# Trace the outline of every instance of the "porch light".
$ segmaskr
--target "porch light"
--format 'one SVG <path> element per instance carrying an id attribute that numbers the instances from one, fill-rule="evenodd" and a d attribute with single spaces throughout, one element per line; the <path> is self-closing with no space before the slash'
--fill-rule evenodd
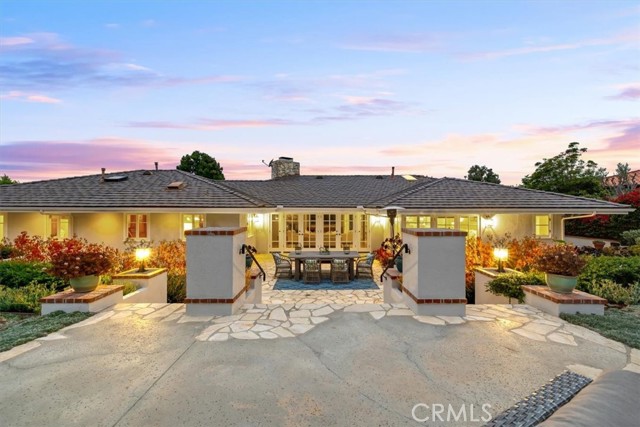
<path id="1" fill-rule="evenodd" d="M 508 249 L 506 248 L 495 248 L 493 254 L 494 252 L 494 256 L 498 261 L 498 272 L 501 273 L 505 272 L 503 264 L 503 262 L 507 260 L 508 258 Z"/>
<path id="2" fill-rule="evenodd" d="M 140 263 L 140 265 L 138 269 L 138 272 L 142 273 L 146 271 L 145 266 L 145 262 L 149 257 L 151 252 L 150 248 L 137 248 L 135 251 L 135 256 L 136 260 Z"/>
<path id="3" fill-rule="evenodd" d="M 261 214 L 253 214 L 252 217 L 252 221 L 255 226 L 261 226 L 263 221 L 262 221 L 263 219 Z"/>

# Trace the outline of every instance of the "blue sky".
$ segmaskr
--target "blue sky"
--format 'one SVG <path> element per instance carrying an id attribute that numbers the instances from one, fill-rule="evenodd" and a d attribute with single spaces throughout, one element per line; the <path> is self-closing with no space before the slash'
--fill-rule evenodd
<path id="1" fill-rule="evenodd" d="M 587 156 L 612 172 L 618 162 L 628 162 L 633 169 L 640 169 L 640 2 L 636 1 L 219 1 L 1 1 L 0 6 L 0 172 L 22 181 L 109 171 L 149 168 L 157 160 L 162 168 L 174 168 L 182 155 L 199 149 L 217 158 L 228 179 L 268 179 L 270 170 L 260 162 L 287 155 L 301 162 L 303 174 L 331 173 L 348 174 L 398 172 L 462 178 L 473 163 L 491 167 L 508 184 L 516 184 L 535 169 L 534 163 L 562 152 L 572 140 L 589 149 Z"/>

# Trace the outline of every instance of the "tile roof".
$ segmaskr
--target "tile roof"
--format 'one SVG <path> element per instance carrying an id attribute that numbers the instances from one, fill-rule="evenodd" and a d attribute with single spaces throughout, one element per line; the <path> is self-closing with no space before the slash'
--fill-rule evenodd
<path id="1" fill-rule="evenodd" d="M 236 208 L 252 208 L 264 206 L 265 202 L 240 193 L 213 181 L 178 170 L 154 170 L 149 174 L 144 170 L 107 173 L 105 177 L 127 176 L 126 180 L 118 182 L 102 182 L 101 174 L 0 186 L 0 210 L 13 208 L 44 209 L 59 208 L 64 209 L 155 208 L 209 208 L 213 207 Z M 186 184 L 183 189 L 167 189 L 168 184 L 181 181 Z"/>
<path id="2" fill-rule="evenodd" d="M 375 202 L 376 207 L 381 207 L 393 205 L 411 209 L 429 211 L 446 211 L 505 212 L 509 211 L 544 212 L 599 212 L 627 210 L 633 211 L 629 206 L 600 200 L 508 186 L 453 178 L 444 178 L 419 184 L 403 192 L 387 197 L 381 198 Z"/>
<path id="3" fill-rule="evenodd" d="M 286 208 L 299 207 L 309 208 L 314 207 L 331 208 L 354 208 L 358 206 L 371 206 L 372 202 L 384 195 L 393 194 L 410 188 L 420 182 L 431 182 L 436 179 L 416 176 L 416 181 L 407 180 L 401 176 L 363 175 L 304 175 L 285 177 L 271 180 L 259 181 L 224 181 L 223 185 L 243 192 L 254 197 L 262 199 L 275 206 L 282 206 Z"/>
<path id="4" fill-rule="evenodd" d="M 184 210 L 193 209 L 208 209 L 251 210 L 281 206 L 287 209 L 304 209 L 355 208 L 360 205 L 371 210 L 393 205 L 401 206 L 409 210 L 429 212 L 472 212 L 479 213 L 516 212 L 623 213 L 633 210 L 627 206 L 605 201 L 453 178 L 436 179 L 421 176 L 412 182 L 399 176 L 352 175 L 295 176 L 263 181 L 215 181 L 176 170 L 152 171 L 138 170 L 107 174 L 106 176 L 126 175 L 128 179 L 118 182 L 102 182 L 100 174 L 10 185 L 0 185 L 0 210 L 83 210 L 170 209 Z M 177 189 L 167 189 L 168 184 L 184 182 L 184 187 Z"/>

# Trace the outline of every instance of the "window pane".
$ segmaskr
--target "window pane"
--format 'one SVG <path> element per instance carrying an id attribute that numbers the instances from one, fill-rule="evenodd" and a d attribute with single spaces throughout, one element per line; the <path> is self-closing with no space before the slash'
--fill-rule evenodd
<path id="1" fill-rule="evenodd" d="M 293 248 L 299 244 L 299 227 L 298 222 L 299 214 L 286 214 L 285 217 L 286 233 L 285 240 L 285 244 L 287 248 Z"/>
<path id="2" fill-rule="evenodd" d="M 354 214 L 343 214 L 341 224 L 341 242 L 342 246 L 347 245 L 351 247 L 353 246 L 354 224 Z"/>
<path id="3" fill-rule="evenodd" d="M 60 218 L 59 225 L 59 233 L 58 237 L 62 239 L 70 237 L 69 236 L 69 220 L 70 219 L 62 217 L 64 218 Z"/>
<path id="4" fill-rule="evenodd" d="M 438 217 L 436 221 L 437 225 L 437 228 L 448 229 L 454 229 L 455 226 L 454 221 L 454 217 Z"/>
<path id="5" fill-rule="evenodd" d="M 204 226 L 204 215 L 194 215 L 194 228 L 203 228 Z"/>
<path id="6" fill-rule="evenodd" d="M 360 246 L 361 248 L 368 247 L 368 230 L 369 222 L 367 217 L 366 214 L 362 214 L 361 216 L 360 214 Z"/>
<path id="7" fill-rule="evenodd" d="M 2 214 L 0 214 L 0 240 L 4 239 L 5 235 L 4 234 L 4 215 Z"/>
<path id="8" fill-rule="evenodd" d="M 324 246 L 328 248 L 336 248 L 336 214 L 325 214 L 323 223 L 324 241 Z"/>
<path id="9" fill-rule="evenodd" d="M 279 214 L 272 214 L 271 217 L 271 246 L 275 248 L 277 248 L 280 246 L 279 241 L 279 234 L 280 230 L 279 219 Z"/>
<path id="10" fill-rule="evenodd" d="M 418 217 L 416 216 L 407 216 L 405 219 L 405 227 L 408 228 L 418 228 Z"/>
<path id="11" fill-rule="evenodd" d="M 429 216 L 419 216 L 418 219 L 418 227 L 421 228 L 431 228 L 431 217 Z"/>
<path id="12" fill-rule="evenodd" d="M 146 238 L 148 237 L 147 216 L 148 215 L 141 214 L 143 215 L 138 215 L 138 238 Z"/>
<path id="13" fill-rule="evenodd" d="M 535 235 L 538 237 L 546 237 L 550 236 L 550 217 L 547 215 L 535 215 Z"/>
<path id="14" fill-rule="evenodd" d="M 304 214 L 303 219 L 304 225 L 303 248 L 316 248 L 316 214 Z"/>
<path id="15" fill-rule="evenodd" d="M 59 224 L 58 220 L 58 216 L 50 216 L 50 236 L 53 237 L 58 237 L 59 232 L 58 225 Z"/>

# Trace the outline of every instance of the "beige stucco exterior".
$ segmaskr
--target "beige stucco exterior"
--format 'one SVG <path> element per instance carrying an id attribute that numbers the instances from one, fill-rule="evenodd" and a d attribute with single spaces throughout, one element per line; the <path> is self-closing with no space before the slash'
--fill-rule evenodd
<path id="1" fill-rule="evenodd" d="M 93 242 L 102 242 L 112 247 L 123 248 L 127 234 L 126 223 L 128 214 L 121 212 L 86 213 L 62 213 L 70 216 L 70 234 L 79 236 Z M 279 249 L 270 248 L 270 213 L 251 214 L 241 213 L 207 213 L 205 227 L 248 227 L 247 244 L 254 246 L 261 252 L 266 252 Z M 507 233 L 516 238 L 535 235 L 535 214 L 497 214 L 492 217 L 493 226 L 487 227 L 486 219 L 481 219 L 479 232 L 481 237 L 486 239 L 492 234 L 499 237 Z M 182 214 L 194 214 L 199 212 L 148 212 L 149 239 L 155 241 L 183 239 Z M 8 238 L 13 239 L 24 230 L 30 235 L 47 237 L 48 229 L 48 215 L 30 212 L 5 212 L 5 226 Z M 390 235 L 389 220 L 384 214 L 368 213 L 369 239 L 371 251 L 376 249 L 382 241 Z M 542 240 L 563 239 L 561 215 L 551 215 L 551 236 Z M 444 216 L 461 216 L 454 213 L 433 213 L 431 217 Z M 396 230 L 403 226 L 402 215 L 396 221 Z"/>

